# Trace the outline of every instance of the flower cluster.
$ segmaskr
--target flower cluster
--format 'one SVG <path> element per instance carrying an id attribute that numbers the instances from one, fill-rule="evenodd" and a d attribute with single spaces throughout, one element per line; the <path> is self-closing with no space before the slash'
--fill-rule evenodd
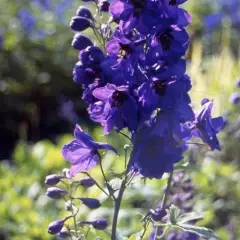
<path id="1" fill-rule="evenodd" d="M 211 112 L 213 105 L 213 101 L 204 99 L 199 113 L 195 116 L 190 105 L 191 101 L 188 93 L 191 88 L 191 79 L 186 73 L 186 61 L 184 57 L 189 45 L 189 37 L 185 28 L 191 21 L 190 15 L 183 9 L 178 6 L 187 0 L 160 0 L 156 1 L 148 0 L 115 0 L 103 10 L 108 10 L 111 16 L 106 24 L 97 25 L 91 12 L 86 7 L 80 7 L 70 23 L 71 28 L 76 32 L 72 43 L 73 47 L 79 51 L 78 61 L 75 66 L 73 72 L 74 81 L 83 86 L 83 98 L 88 104 L 88 110 L 90 118 L 104 127 L 104 133 L 108 135 L 113 129 L 119 132 L 126 127 L 131 134 L 132 142 L 134 146 L 130 162 L 131 167 L 144 176 L 150 178 L 161 178 L 164 172 L 172 172 L 174 164 L 182 159 L 183 153 L 186 149 L 186 141 L 193 137 L 200 137 L 212 150 L 220 148 L 216 135 L 222 126 L 222 118 L 211 118 Z M 97 46 L 86 36 L 80 32 L 90 28 L 93 30 L 103 50 Z M 67 147 L 72 148 L 71 144 Z"/>
<path id="2" fill-rule="evenodd" d="M 117 220 L 124 191 L 128 187 L 135 176 L 139 174 L 146 178 L 162 178 L 164 173 L 170 173 L 169 179 L 161 208 L 151 210 L 147 218 L 146 227 L 151 219 L 154 224 L 167 216 L 168 220 L 166 230 L 170 226 L 176 226 L 183 217 L 176 206 L 169 206 L 167 202 L 174 164 L 180 161 L 188 146 L 189 140 L 193 138 L 200 138 L 211 150 L 220 149 L 217 135 L 223 124 L 222 117 L 212 118 L 213 100 L 203 98 L 200 110 L 195 114 L 192 109 L 190 96 L 191 82 L 190 78 L 186 73 L 186 61 L 184 57 L 189 45 L 189 37 L 185 28 L 191 21 L 190 15 L 179 6 L 187 0 L 115 0 L 109 3 L 105 0 L 92 1 L 98 8 L 94 17 L 88 8 L 80 6 L 70 23 L 71 29 L 76 32 L 72 42 L 73 48 L 79 51 L 78 60 L 73 70 L 73 80 L 82 86 L 83 90 L 82 97 L 88 105 L 88 112 L 91 119 L 103 126 L 106 135 L 114 130 L 121 133 L 131 141 L 131 145 L 124 147 L 125 153 L 125 168 L 120 175 L 120 188 L 114 189 L 109 182 L 101 163 L 100 150 L 111 151 L 118 155 L 117 150 L 109 144 L 96 142 L 77 125 L 74 132 L 75 138 L 63 147 L 62 152 L 64 158 L 72 164 L 68 177 L 70 186 L 74 183 L 90 185 L 95 184 L 114 202 L 114 211 L 112 225 L 111 239 L 115 240 L 117 235 Z M 47 195 L 54 199 L 70 197 L 71 204 L 66 208 L 71 210 L 72 214 L 64 219 L 50 224 L 49 232 L 53 234 L 60 233 L 65 222 L 70 218 L 76 219 L 78 211 L 74 211 L 73 202 L 79 201 L 91 209 L 95 209 L 101 206 L 100 200 L 83 197 L 73 197 L 69 190 L 61 189 L 52 186 L 47 190 Z M 87 171 L 95 167 L 99 162 L 106 188 L 103 188 L 92 179 L 85 179 L 75 180 L 78 173 L 88 174 Z M 89 225 L 101 231 L 107 227 L 107 221 L 101 218 L 94 221 L 79 221 L 78 226 Z M 186 201 L 192 199 L 191 184 L 186 181 L 184 194 L 176 195 L 176 201 Z M 53 185 L 62 180 L 62 176 L 54 176 L 46 178 L 46 184 Z M 92 30 L 99 44 L 94 43 L 90 38 L 82 33 L 86 30 Z M 103 16 L 107 11 L 111 17 L 103 24 Z M 196 227 L 194 233 L 205 237 L 210 232 L 200 233 Z M 192 233 L 185 225 L 179 225 L 180 228 Z M 160 236 L 159 227 L 157 228 L 154 240 Z M 124 128 L 128 130 L 129 136 L 121 132 Z M 128 160 L 128 149 L 132 150 Z M 185 218 L 185 222 L 189 221 L 189 217 Z M 79 233 L 75 229 L 76 237 Z"/>

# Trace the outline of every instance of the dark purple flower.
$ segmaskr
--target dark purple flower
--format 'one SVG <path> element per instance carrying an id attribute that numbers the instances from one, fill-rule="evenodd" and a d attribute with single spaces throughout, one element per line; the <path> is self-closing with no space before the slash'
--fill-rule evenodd
<path id="1" fill-rule="evenodd" d="M 61 231 L 63 227 L 65 220 L 57 220 L 49 224 L 48 229 L 48 233 L 54 235 L 55 235 Z"/>
<path id="2" fill-rule="evenodd" d="M 63 197 L 63 196 L 67 194 L 67 191 L 63 189 L 56 187 L 49 187 L 47 190 L 46 195 L 51 198 L 54 199 L 59 199 Z"/>
<path id="3" fill-rule="evenodd" d="M 164 8 L 159 2 L 147 0 L 143 1 L 135 1 L 119 0 L 115 0 L 110 6 L 109 10 L 113 17 L 116 21 L 120 21 L 119 25 L 124 33 L 128 33 L 135 28 L 142 34 L 146 34 L 148 33 L 161 22 L 163 25 L 176 23 L 177 19 L 177 13 L 178 9 L 176 8 L 169 10 L 166 5 Z"/>
<path id="4" fill-rule="evenodd" d="M 107 84 L 106 87 L 97 88 L 93 92 L 93 94 L 99 101 L 102 105 L 101 111 L 95 111 L 96 105 L 98 102 L 92 107 L 94 108 L 89 108 L 90 117 L 95 121 L 100 122 L 104 127 L 104 133 L 107 134 L 114 128 L 118 131 L 127 126 L 129 130 L 132 131 L 136 130 L 138 125 L 138 111 L 137 104 L 135 100 L 129 92 L 128 87 L 124 86 L 117 87 L 112 84 Z M 131 121 L 128 120 L 131 119 Z"/>
<path id="5" fill-rule="evenodd" d="M 86 188 L 89 188 L 95 185 L 96 181 L 91 178 L 87 177 L 85 178 L 84 178 L 74 181 L 74 183 L 80 184 L 82 186 Z"/>
<path id="6" fill-rule="evenodd" d="M 91 68 L 95 70 L 96 72 L 97 68 L 100 68 L 100 65 L 103 60 L 104 60 L 105 56 L 102 50 L 98 47 L 92 46 L 90 46 L 85 49 L 85 50 L 80 52 L 79 55 L 79 60 L 82 64 L 84 68 Z"/>
<path id="7" fill-rule="evenodd" d="M 155 221 L 161 221 L 163 217 L 165 217 L 167 214 L 166 210 L 161 208 L 157 208 L 155 209 L 151 209 L 150 212 L 151 218 Z"/>
<path id="8" fill-rule="evenodd" d="M 60 183 L 59 182 L 63 177 L 63 176 L 55 174 L 51 174 L 53 175 L 48 175 L 45 179 L 45 184 L 49 185 L 53 185 L 51 186 L 58 184 L 56 183 Z"/>
<path id="9" fill-rule="evenodd" d="M 101 218 L 93 221 L 92 222 L 93 229 L 94 228 L 98 230 L 103 230 L 107 228 L 108 224 L 106 220 L 107 219 Z"/>
<path id="10" fill-rule="evenodd" d="M 213 106 L 213 101 L 206 99 L 206 98 L 202 100 L 202 106 L 199 112 L 197 113 L 195 121 L 195 128 L 193 128 L 193 134 L 196 136 L 201 138 L 204 142 L 210 146 L 213 151 L 215 149 L 220 150 L 220 147 L 219 142 L 216 136 L 217 134 L 221 129 L 223 125 L 223 119 L 222 117 L 212 118 L 211 115 L 212 110 Z"/>
<path id="11" fill-rule="evenodd" d="M 104 12 L 108 12 L 109 10 L 110 3 L 106 0 L 99 0 L 98 3 L 98 7 L 100 10 L 100 11 Z"/>
<path id="12" fill-rule="evenodd" d="M 100 207 L 101 205 L 101 204 L 98 199 L 92 198 L 77 198 L 81 200 L 83 204 L 87 206 L 88 208 L 92 209 L 96 209 Z"/>
<path id="13" fill-rule="evenodd" d="M 87 8 L 83 6 L 80 6 L 77 11 L 76 14 L 78 16 L 86 18 L 91 20 L 95 20 L 94 19 L 90 10 Z"/>
<path id="14" fill-rule="evenodd" d="M 158 31 L 156 33 L 152 38 L 152 40 L 150 44 L 151 47 L 148 51 L 150 55 L 154 56 L 158 55 L 159 60 L 160 59 L 164 59 L 170 62 L 177 58 L 181 58 L 185 53 L 188 48 L 189 42 L 189 37 L 185 29 L 177 26 L 170 26 L 169 28 L 165 29 L 161 29 Z"/>
<path id="15" fill-rule="evenodd" d="M 180 79 L 172 79 L 166 78 L 159 76 L 160 77 L 155 77 L 141 85 L 138 90 L 139 101 L 144 112 L 152 112 L 155 108 L 160 108 L 163 110 L 169 109 L 174 107 L 182 101 L 185 101 L 187 93 L 191 87 L 190 83 L 189 78 L 183 77 Z M 189 103 L 191 102 L 186 102 Z"/>
<path id="16" fill-rule="evenodd" d="M 63 228 L 58 234 L 57 232 L 57 236 L 60 238 L 64 239 L 68 239 L 70 237 L 70 233 L 67 229 Z"/>
<path id="17" fill-rule="evenodd" d="M 74 16 L 71 21 L 70 24 L 71 29 L 75 31 L 80 32 L 85 30 L 89 28 L 90 26 L 91 28 L 91 21 L 87 18 L 78 16 Z"/>
<path id="18" fill-rule="evenodd" d="M 94 228 L 98 230 L 103 230 L 107 228 L 108 224 L 106 220 L 107 219 L 101 218 L 99 219 L 98 219 L 91 221 L 82 221 L 77 223 L 80 225 L 92 225 L 93 227 Z"/>
<path id="19" fill-rule="evenodd" d="M 63 155 L 66 160 L 71 162 L 72 166 L 70 170 L 70 175 L 71 177 L 75 176 L 79 172 L 88 170 L 94 167 L 98 162 L 100 157 L 98 151 L 99 150 L 101 149 L 108 150 L 115 152 L 117 155 L 117 151 L 110 145 L 106 143 L 103 143 L 95 142 L 87 133 L 83 132 L 83 131 L 79 125 L 76 125 L 74 132 L 75 139 L 71 142 L 63 147 L 62 152 Z"/>
<path id="20" fill-rule="evenodd" d="M 151 126 L 145 124 L 134 136 L 133 141 L 134 145 L 130 160 L 132 165 L 134 169 L 137 169 L 139 173 L 148 178 L 161 178 L 164 173 L 173 171 L 173 165 L 182 159 L 182 155 L 185 148 L 184 142 L 182 140 L 180 122 L 183 120 L 180 114 L 183 109 L 176 109 L 172 110 L 166 111 L 161 111 L 154 122 Z M 185 109 L 189 108 L 190 116 L 188 112 L 185 112 L 185 114 L 192 118 L 191 109 L 192 108 L 188 107 Z"/>
<path id="21" fill-rule="evenodd" d="M 90 46 L 93 46 L 93 44 L 91 40 L 87 37 L 79 33 L 77 33 L 76 35 L 75 33 L 72 43 L 73 48 L 75 48 L 75 49 L 80 51 L 81 50 L 85 49 Z"/>
<path id="22" fill-rule="evenodd" d="M 240 101 L 240 93 L 238 92 L 236 92 L 232 94 L 229 99 L 230 102 L 235 105 L 239 103 Z"/>

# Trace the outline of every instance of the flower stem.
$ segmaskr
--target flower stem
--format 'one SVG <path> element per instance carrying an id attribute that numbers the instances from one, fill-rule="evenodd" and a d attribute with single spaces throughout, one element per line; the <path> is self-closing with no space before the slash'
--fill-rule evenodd
<path id="1" fill-rule="evenodd" d="M 111 240 L 117 240 L 116 237 L 117 232 L 117 228 L 118 216 L 120 208 L 123 195 L 124 191 L 126 187 L 126 179 L 124 179 L 121 184 L 119 191 L 118 196 L 115 202 L 114 212 L 112 228 Z"/>
<path id="2" fill-rule="evenodd" d="M 167 183 L 167 187 L 165 193 L 163 197 L 162 204 L 161 208 L 164 209 L 166 208 L 167 200 L 168 200 L 168 196 L 170 191 L 172 179 L 173 177 L 173 173 L 172 171 L 169 175 L 168 181 Z"/>
<path id="3" fill-rule="evenodd" d="M 161 208 L 164 209 L 166 208 L 169 192 L 170 192 L 171 184 L 173 176 L 173 172 L 172 171 L 169 175 L 167 183 L 167 185 L 163 198 Z M 164 229 L 162 235 L 161 232 L 161 228 L 158 226 L 156 230 L 156 233 L 154 237 L 154 240 L 161 239 L 162 239 L 162 238 L 166 233 L 168 228 L 167 227 Z"/>

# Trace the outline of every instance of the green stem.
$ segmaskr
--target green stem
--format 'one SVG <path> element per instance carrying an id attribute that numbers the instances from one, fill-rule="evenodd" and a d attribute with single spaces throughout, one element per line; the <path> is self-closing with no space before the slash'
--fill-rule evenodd
<path id="1" fill-rule="evenodd" d="M 167 208 L 166 207 L 167 202 L 169 193 L 170 192 L 171 184 L 173 176 L 173 172 L 172 171 L 169 175 L 167 183 L 167 187 L 164 194 L 161 207 L 163 209 Z M 165 228 L 162 234 L 161 233 L 161 228 L 159 225 L 156 230 L 156 234 L 155 235 L 154 240 L 161 239 L 162 239 L 162 238 L 166 233 L 168 229 L 168 227 Z"/>
<path id="2" fill-rule="evenodd" d="M 115 202 L 114 212 L 112 228 L 111 240 L 118 240 L 116 239 L 117 229 L 117 225 L 119 212 L 120 208 L 123 195 L 126 185 L 126 180 L 125 178 L 122 182 L 120 187 L 118 196 Z"/>
<path id="3" fill-rule="evenodd" d="M 75 214 L 73 208 L 73 201 L 72 192 L 72 188 L 71 184 L 69 189 L 70 195 L 71 212 L 73 217 L 74 224 L 75 236 L 78 237 L 78 230 L 77 225 L 76 216 L 78 212 L 78 210 Z"/>
<path id="4" fill-rule="evenodd" d="M 164 196 L 162 201 L 162 205 L 161 208 L 164 209 L 166 208 L 166 206 L 168 198 L 169 192 L 170 192 L 171 184 L 173 176 L 173 172 L 171 172 L 168 179 L 167 186 Z"/>

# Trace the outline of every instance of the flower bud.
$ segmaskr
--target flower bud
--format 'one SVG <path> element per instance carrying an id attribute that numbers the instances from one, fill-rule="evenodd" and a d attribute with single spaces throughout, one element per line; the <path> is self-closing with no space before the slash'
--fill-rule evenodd
<path id="1" fill-rule="evenodd" d="M 106 229 L 108 225 L 107 221 L 103 218 L 99 219 L 98 219 L 94 221 L 92 221 L 92 224 L 93 228 L 97 229 L 98 230 L 102 230 Z"/>
<path id="2" fill-rule="evenodd" d="M 99 10 L 103 12 L 109 12 L 109 8 L 110 4 L 107 0 L 100 0 L 98 3 Z"/>
<path id="3" fill-rule="evenodd" d="M 155 221 L 161 221 L 163 217 L 165 217 L 167 214 L 166 210 L 161 208 L 156 208 L 155 210 L 151 209 L 150 212 L 151 218 Z"/>
<path id="4" fill-rule="evenodd" d="M 91 40 L 87 37 L 81 34 L 78 33 L 76 34 L 75 35 L 72 42 L 72 47 L 76 49 L 77 50 L 81 51 L 81 50 L 85 49 L 90 46 L 93 46 L 93 44 Z"/>
<path id="5" fill-rule="evenodd" d="M 58 237 L 64 239 L 68 239 L 70 235 L 69 231 L 65 228 L 63 228 L 57 235 Z"/>
<path id="6" fill-rule="evenodd" d="M 80 32 L 85 30 L 91 26 L 91 21 L 90 23 L 89 19 L 83 17 L 75 16 L 74 16 L 71 21 L 70 24 L 71 29 L 75 31 Z"/>
<path id="7" fill-rule="evenodd" d="M 77 223 L 79 226 L 84 225 L 92 225 L 93 227 L 94 228 L 98 230 L 104 230 L 108 225 L 107 221 L 103 218 L 99 218 L 101 219 L 97 219 L 93 221 L 82 221 Z"/>
<path id="8" fill-rule="evenodd" d="M 77 13 L 76 11 L 77 16 L 86 18 L 91 20 L 95 20 L 94 19 L 90 10 L 87 8 L 83 6 L 80 6 L 77 11 Z"/>
<path id="9" fill-rule="evenodd" d="M 61 197 L 67 194 L 67 193 L 68 192 L 63 189 L 56 187 L 49 187 L 47 190 L 46 195 L 51 198 L 54 199 L 58 199 L 63 198 Z"/>
<path id="10" fill-rule="evenodd" d="M 94 198 L 79 198 L 82 202 L 82 203 L 88 207 L 88 208 L 93 209 L 99 208 L 101 205 L 99 201 L 100 200 L 98 200 Z"/>
<path id="11" fill-rule="evenodd" d="M 55 174 L 51 174 L 53 175 L 48 175 L 45 179 L 45 184 L 53 186 L 57 184 L 58 184 L 62 177 L 62 176 Z"/>
<path id="12" fill-rule="evenodd" d="M 62 230 L 65 220 L 57 220 L 55 221 L 50 223 L 48 227 L 48 233 L 54 235 L 58 233 Z"/>
<path id="13" fill-rule="evenodd" d="M 83 178 L 74 182 L 75 183 L 79 184 L 84 187 L 87 188 L 89 188 L 95 185 L 95 180 L 91 178 L 87 177 L 85 178 Z"/>

